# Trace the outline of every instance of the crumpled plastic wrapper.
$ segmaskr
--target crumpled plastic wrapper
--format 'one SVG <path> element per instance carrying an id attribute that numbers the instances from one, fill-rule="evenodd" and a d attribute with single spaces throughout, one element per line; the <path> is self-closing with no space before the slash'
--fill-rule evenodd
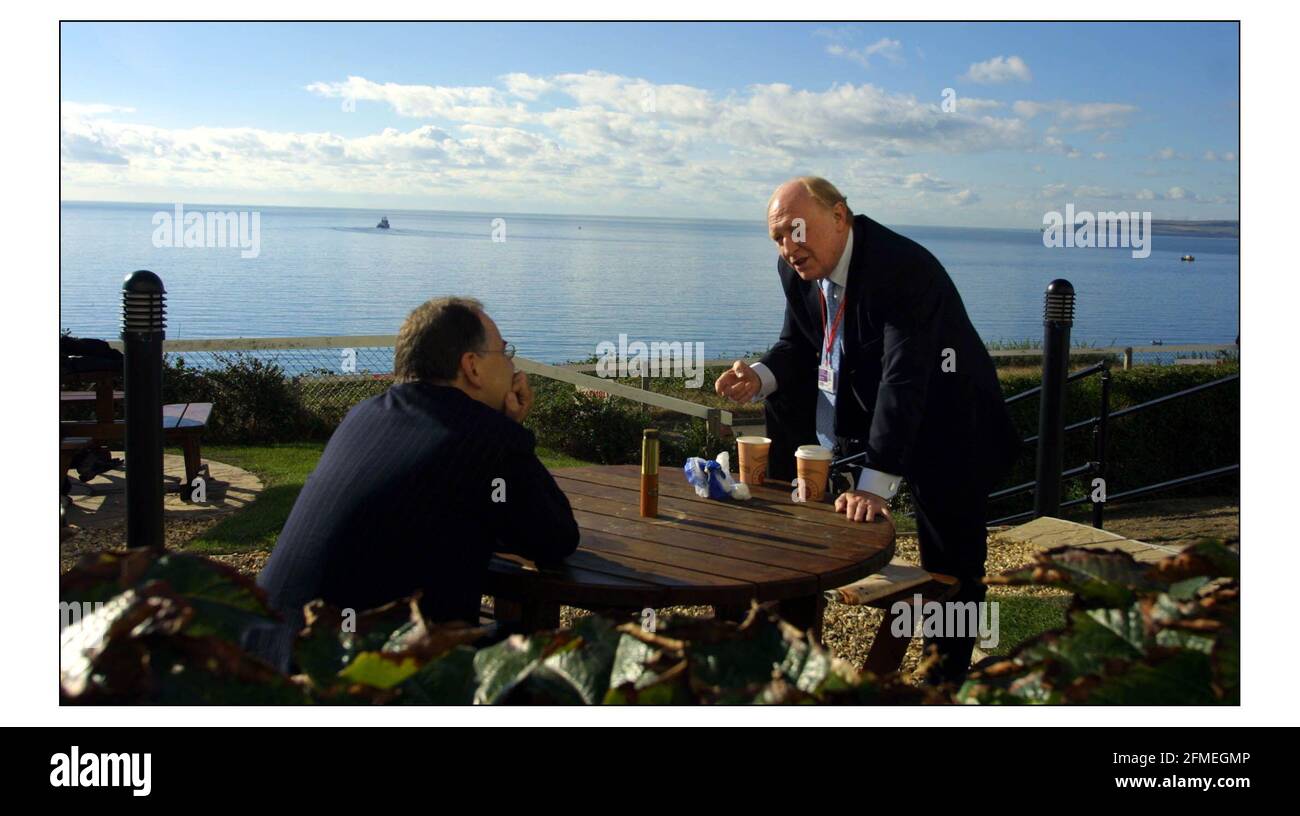
<path id="1" fill-rule="evenodd" d="M 748 486 L 733 479 L 730 473 L 729 452 L 719 452 L 715 460 L 708 460 L 701 457 L 691 457 L 684 463 L 684 470 L 687 481 L 693 486 L 698 496 L 718 500 L 732 499 L 737 500 L 749 500 L 751 496 Z"/>

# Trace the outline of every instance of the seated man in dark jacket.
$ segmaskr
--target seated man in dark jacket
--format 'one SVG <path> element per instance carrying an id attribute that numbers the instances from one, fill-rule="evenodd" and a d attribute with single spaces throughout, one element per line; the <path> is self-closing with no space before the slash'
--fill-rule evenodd
<path id="1" fill-rule="evenodd" d="M 534 400 L 525 373 L 514 371 L 513 350 L 476 300 L 444 297 L 427 302 L 410 313 L 398 336 L 394 358 L 395 384 L 387 392 L 356 405 L 333 434 L 315 471 L 310 475 L 258 580 L 294 629 L 302 625 L 301 606 L 314 599 L 359 612 L 421 591 L 423 612 L 430 620 L 477 622 L 486 569 L 493 551 L 510 551 L 540 562 L 558 561 L 575 551 L 580 534 L 567 499 L 534 452 L 535 436 L 521 424 Z M 280 647 L 262 651 L 279 663 L 285 655 Z"/>

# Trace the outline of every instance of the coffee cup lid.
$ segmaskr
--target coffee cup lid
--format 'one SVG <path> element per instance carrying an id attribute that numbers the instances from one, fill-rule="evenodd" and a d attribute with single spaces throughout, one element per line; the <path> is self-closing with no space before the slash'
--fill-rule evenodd
<path id="1" fill-rule="evenodd" d="M 772 440 L 770 438 L 759 436 L 742 436 L 737 438 L 737 443 L 752 444 L 770 444 Z"/>
<path id="2" fill-rule="evenodd" d="M 819 445 L 803 445 L 798 447 L 795 454 L 796 458 L 819 460 L 830 460 L 832 457 L 832 452 L 824 447 Z"/>

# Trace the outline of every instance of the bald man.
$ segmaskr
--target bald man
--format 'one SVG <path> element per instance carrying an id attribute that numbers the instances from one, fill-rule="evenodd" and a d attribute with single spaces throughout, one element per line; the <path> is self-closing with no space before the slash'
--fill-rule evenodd
<path id="1" fill-rule="evenodd" d="M 854 488 L 834 497 L 836 511 L 859 523 L 890 515 L 889 503 L 906 478 L 914 500 L 922 566 L 961 579 L 957 602 L 983 601 L 987 530 L 985 520 L 987 495 L 1013 464 L 1022 444 L 1006 410 L 992 360 L 970 321 L 957 290 L 941 264 L 923 247 L 862 215 L 853 216 L 843 195 L 825 178 L 801 177 L 782 184 L 770 197 L 768 230 L 778 252 L 777 271 L 787 299 L 783 330 L 777 343 L 752 367 L 739 360 L 714 385 L 719 394 L 740 402 L 764 399 L 768 435 L 772 440 L 768 470 L 774 479 L 794 478 L 793 453 L 798 444 L 820 444 L 835 451 L 835 459 L 858 454 Z M 975 638 L 942 637 L 934 641 L 943 658 L 937 680 L 958 680 L 968 669 Z"/>

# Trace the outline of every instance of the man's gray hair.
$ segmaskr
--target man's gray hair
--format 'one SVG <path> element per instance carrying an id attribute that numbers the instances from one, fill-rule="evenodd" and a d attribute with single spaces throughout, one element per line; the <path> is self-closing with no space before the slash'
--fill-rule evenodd
<path id="1" fill-rule="evenodd" d="M 852 218 L 852 212 L 848 205 L 845 197 L 834 184 L 824 178 L 816 176 L 800 176 L 782 184 L 781 188 L 787 184 L 797 182 L 806 190 L 813 199 L 828 210 L 833 209 L 836 204 L 843 204 L 849 217 Z M 767 203 L 770 210 L 772 200 L 776 194 L 775 190 Z"/>

